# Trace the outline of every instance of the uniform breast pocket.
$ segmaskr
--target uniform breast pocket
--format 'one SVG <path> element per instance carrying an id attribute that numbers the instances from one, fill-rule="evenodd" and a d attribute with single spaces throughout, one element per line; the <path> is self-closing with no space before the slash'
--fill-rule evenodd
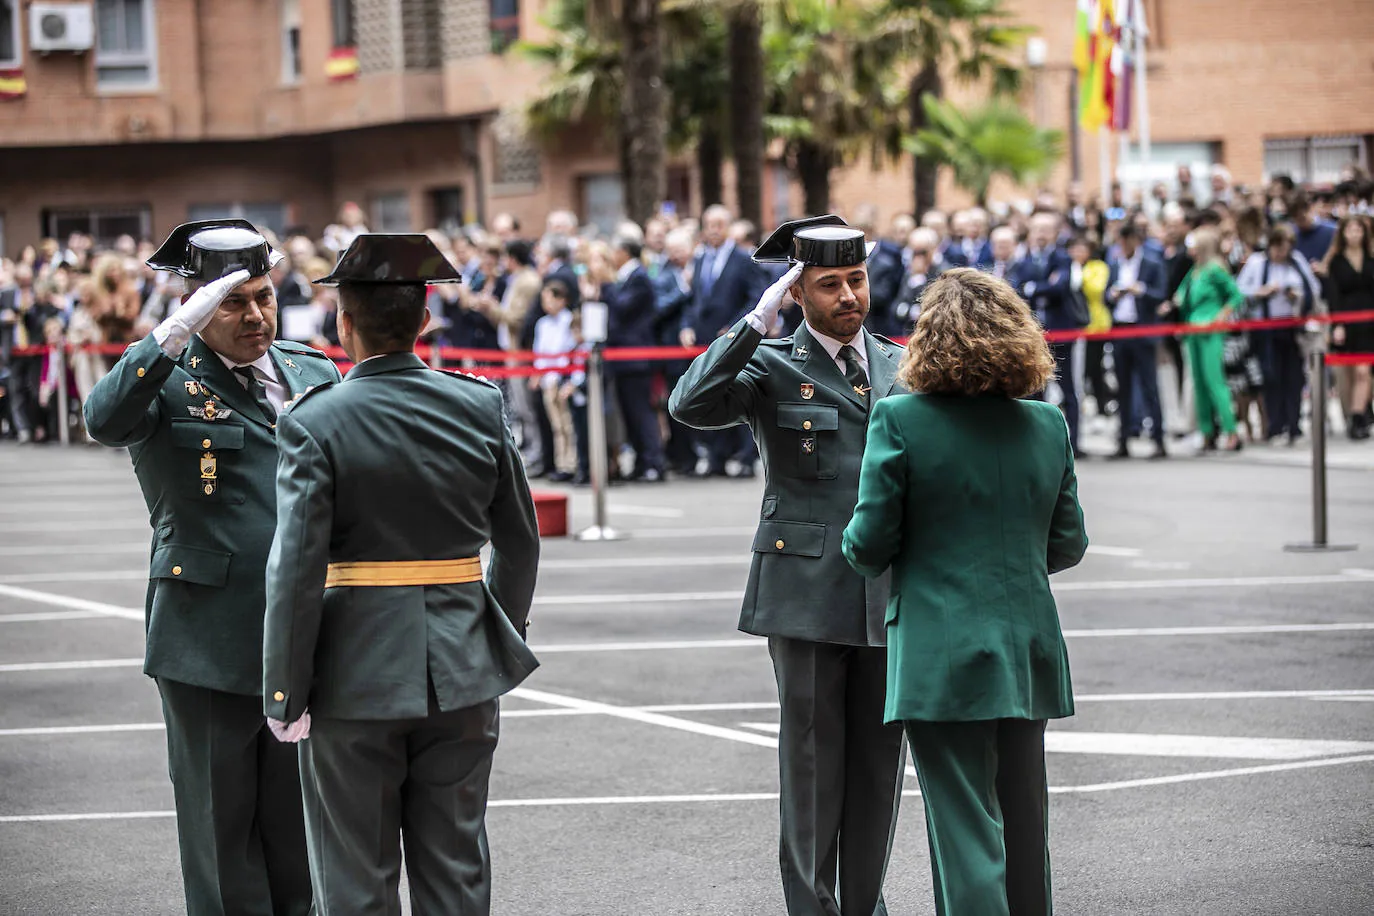
<path id="1" fill-rule="evenodd" d="M 837 406 L 799 402 L 778 404 L 776 425 L 780 431 L 784 474 L 805 479 L 832 479 L 838 476 L 839 462 L 838 436 L 839 420 Z"/>
<path id="2" fill-rule="evenodd" d="M 244 447 L 245 431 L 242 425 L 228 422 L 208 422 L 192 420 L 172 420 L 171 440 L 179 455 L 185 455 L 184 468 L 179 457 L 172 484 L 178 492 L 190 498 L 205 502 L 241 503 L 245 500 L 243 493 L 235 489 L 225 489 L 223 477 L 225 472 L 239 457 Z"/>

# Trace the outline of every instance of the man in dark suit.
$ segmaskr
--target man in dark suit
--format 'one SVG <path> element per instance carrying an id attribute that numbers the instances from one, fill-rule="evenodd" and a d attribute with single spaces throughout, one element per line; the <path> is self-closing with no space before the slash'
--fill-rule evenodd
<path id="1" fill-rule="evenodd" d="M 485 826 L 488 786 L 498 735 L 498 697 L 516 687 L 538 664 L 523 640 L 536 577 L 539 543 L 534 507 L 517 450 L 504 422 L 501 390 L 485 381 L 431 370 L 412 350 L 426 319 L 425 282 L 452 283 L 459 276 L 425 235 L 359 235 L 325 283 L 341 283 L 340 330 L 343 347 L 356 364 L 343 381 L 311 391 L 280 417 L 277 527 L 266 571 L 267 615 L 261 650 L 264 711 L 271 729 L 286 741 L 301 740 L 300 764 L 316 910 L 320 914 L 400 914 L 398 894 L 403 841 L 413 913 L 484 916 L 490 911 L 491 873 Z M 485 573 L 478 551 L 491 544 Z"/>
<path id="2" fill-rule="evenodd" d="M 1144 247 L 1138 228 L 1127 222 L 1119 230 L 1119 255 L 1111 261 L 1105 301 L 1112 314 L 1113 327 L 1121 329 L 1157 325 L 1159 308 L 1165 298 L 1167 279 L 1163 261 Z M 1151 423 L 1151 436 L 1154 442 L 1153 459 L 1166 458 L 1162 412 L 1159 397 L 1156 359 L 1157 337 L 1129 337 L 1112 340 L 1112 349 L 1118 385 L 1121 419 L 1116 458 L 1130 458 L 1127 443 L 1131 430 L 1141 428 L 1143 418 L 1136 416 L 1136 404 L 1141 404 Z"/>
<path id="3" fill-rule="evenodd" d="M 1026 254 L 1012 269 L 1009 282 L 1030 305 L 1042 325 L 1050 331 L 1082 328 L 1086 323 L 1074 315 L 1069 300 L 1071 261 L 1067 252 L 1056 244 L 1059 228 L 1059 215 L 1041 210 L 1031 217 Z M 1066 418 L 1075 455 L 1079 455 L 1079 407 L 1076 382 L 1072 364 L 1073 341 L 1050 344 L 1057 368 L 1056 375 L 1062 395 L 1061 407 Z"/>
<path id="4" fill-rule="evenodd" d="M 703 213 L 701 247 L 694 260 L 692 275 L 692 298 L 685 309 L 680 336 L 681 346 L 688 347 L 709 344 L 722 335 L 752 307 L 767 286 L 766 275 L 728 236 L 733 216 L 727 208 L 716 204 Z M 726 462 L 732 458 L 740 462 L 739 476 L 750 477 L 754 475 L 753 465 L 757 452 L 748 428 L 742 427 L 699 433 L 699 441 L 708 451 L 708 474 L 718 476 L 726 474 Z"/>
<path id="5" fill-rule="evenodd" d="M 979 208 L 957 212 L 951 221 L 954 235 L 944 253 L 944 268 L 971 267 L 979 269 L 986 269 L 993 261 L 992 249 L 987 236 L 987 214 Z"/>
<path id="6" fill-rule="evenodd" d="M 756 257 L 797 261 L 760 299 L 757 306 L 694 361 L 670 398 L 670 411 L 684 422 L 709 429 L 748 424 L 759 433 L 766 483 L 739 629 L 768 637 L 780 702 L 781 870 L 787 913 L 796 916 L 887 916 L 881 891 L 902 779 L 901 730 L 883 724 L 888 579 L 867 582 L 848 566 L 840 550 L 840 532 L 853 514 L 871 404 L 902 390 L 896 376 L 902 348 L 863 329 L 868 303 L 865 238 L 833 215 L 784 224 L 759 249 Z M 766 338 L 788 293 L 800 302 L 806 317 L 793 338 Z"/>
<path id="7" fill-rule="evenodd" d="M 616 283 L 608 286 L 604 295 L 609 310 L 608 347 L 654 347 L 655 293 L 648 272 L 641 262 L 642 247 L 637 237 L 623 231 L 612 242 L 611 260 L 618 272 Z M 625 424 L 627 436 L 635 452 L 635 465 L 631 479 L 647 482 L 664 481 L 664 462 L 658 417 L 652 406 L 653 365 L 647 361 L 610 362 L 611 379 Z"/>
<path id="8" fill-rule="evenodd" d="M 659 271 L 653 278 L 656 311 L 655 340 L 658 346 L 678 347 L 684 311 L 691 300 L 692 292 L 689 274 L 694 259 L 695 237 L 688 227 L 679 227 L 669 232 L 665 240 L 664 258 Z M 665 449 L 669 469 L 676 474 L 685 476 L 693 473 L 698 460 L 694 448 L 694 431 L 668 416 L 669 437 Z M 670 392 L 687 368 L 688 360 L 668 360 L 656 364 L 663 374 L 666 390 Z"/>

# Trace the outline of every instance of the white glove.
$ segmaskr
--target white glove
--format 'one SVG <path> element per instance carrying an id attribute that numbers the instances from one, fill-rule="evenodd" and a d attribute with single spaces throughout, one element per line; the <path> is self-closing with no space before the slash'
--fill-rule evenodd
<path id="1" fill-rule="evenodd" d="M 749 324 L 762 335 L 767 336 L 776 323 L 782 305 L 791 286 L 795 284 L 802 273 L 805 265 L 798 263 L 765 291 L 754 309 L 746 318 Z"/>
<path id="2" fill-rule="evenodd" d="M 191 336 L 207 326 L 224 298 L 236 287 L 251 277 L 248 270 L 238 270 L 206 285 L 198 290 L 155 329 L 153 335 L 160 347 L 167 356 L 174 359 L 180 356 L 189 342 Z"/>
<path id="3" fill-rule="evenodd" d="M 296 743 L 309 737 L 311 721 L 309 710 L 305 710 L 297 720 L 289 724 L 269 717 L 267 721 L 269 728 L 278 740 L 285 743 Z"/>

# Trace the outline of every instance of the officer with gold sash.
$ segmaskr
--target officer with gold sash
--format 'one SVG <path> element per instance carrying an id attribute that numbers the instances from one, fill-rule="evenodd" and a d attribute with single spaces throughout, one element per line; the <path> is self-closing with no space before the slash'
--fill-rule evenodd
<path id="1" fill-rule="evenodd" d="M 461 280 L 426 235 L 363 234 L 355 239 L 325 282 L 340 287 L 339 335 L 356 364 L 339 384 L 316 389 L 283 415 L 279 424 L 278 527 L 268 566 L 268 613 L 263 649 L 265 712 L 284 741 L 299 740 L 312 880 L 319 916 L 398 913 L 402 836 L 414 914 L 487 914 L 490 906 L 490 867 L 484 823 L 490 772 L 498 734 L 498 697 L 518 685 L 538 664 L 523 640 L 540 553 L 536 518 L 520 455 L 505 426 L 501 390 L 483 380 L 431 370 L 412 350 L 427 321 L 425 284 Z M 478 553 L 488 541 L 493 546 L 485 574 Z"/>
<path id="2" fill-rule="evenodd" d="M 245 220 L 211 220 L 180 225 L 147 263 L 185 277 L 193 292 L 150 336 L 128 348 L 109 374 L 96 385 L 84 406 L 87 428 L 100 443 L 129 449 L 154 530 L 147 601 L 145 673 L 156 679 L 163 706 L 188 915 L 199 916 L 305 916 L 311 905 L 297 758 L 269 735 L 261 710 L 264 573 L 275 517 L 276 416 L 291 399 L 340 376 L 325 354 L 299 344 L 275 340 L 277 303 L 269 270 L 283 258 Z"/>

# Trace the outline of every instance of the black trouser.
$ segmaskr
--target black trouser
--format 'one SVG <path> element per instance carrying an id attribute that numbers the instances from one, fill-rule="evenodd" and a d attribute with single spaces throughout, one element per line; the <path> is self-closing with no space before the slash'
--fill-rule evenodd
<path id="1" fill-rule="evenodd" d="M 1119 396 L 1107 384 L 1104 362 L 1106 340 L 1088 340 L 1086 344 L 1085 381 L 1096 402 L 1098 416 L 1107 415 L 1109 403 Z M 1118 365 L 1117 373 L 1119 377 L 1120 370 Z"/>
<path id="2" fill-rule="evenodd" d="M 1119 389 L 1120 421 L 1119 443 L 1124 447 L 1128 437 L 1133 431 L 1143 429 L 1143 418 L 1137 414 L 1137 396 L 1147 418 L 1151 421 L 1151 438 L 1162 445 L 1164 437 L 1163 423 L 1158 388 L 1156 353 L 1156 340 L 1152 338 L 1126 338 L 1113 341 L 1113 350 Z"/>
<path id="3" fill-rule="evenodd" d="M 1272 437 L 1286 434 L 1295 437 L 1301 434 L 1300 420 L 1302 393 L 1306 383 L 1303 357 L 1294 329 L 1277 329 L 1252 332 L 1251 339 L 1261 362 L 1264 379 L 1264 394 L 1268 427 L 1265 435 Z"/>
<path id="4" fill-rule="evenodd" d="M 44 357 L 25 356 L 13 358 L 10 364 L 9 398 L 11 405 L 11 421 L 16 432 L 27 432 L 36 434 L 40 428 L 46 429 L 46 417 L 39 407 L 39 391 Z"/>
<path id="5" fill-rule="evenodd" d="M 554 440 L 552 426 L 543 401 L 542 391 L 538 389 L 532 390 L 526 389 L 526 394 L 530 407 L 536 422 L 536 428 L 539 440 L 539 460 L 535 467 L 545 472 L 552 472 L 554 468 Z"/>
<path id="6" fill-rule="evenodd" d="M 658 417 L 652 403 L 652 387 L 654 375 L 647 370 L 640 372 L 624 372 L 618 369 L 612 379 L 625 429 L 626 435 L 635 452 L 634 475 L 640 475 L 651 469 L 662 473 L 664 461 Z"/>
<path id="7" fill-rule="evenodd" d="M 403 839 L 414 916 L 485 916 L 490 910 L 491 874 L 485 824 L 489 779 L 498 736 L 498 703 L 494 699 L 469 708 L 440 712 L 430 689 L 430 715 L 420 719 L 373 721 L 313 718 L 310 738 L 299 745 L 311 866 L 318 916 L 392 916 L 401 912 L 398 893 Z"/>
<path id="8" fill-rule="evenodd" d="M 778 686 L 781 713 L 779 741 L 780 783 L 780 863 L 788 916 L 887 916 L 882 890 L 901 791 L 904 766 L 901 727 L 883 723 L 886 688 L 886 650 L 882 647 L 855 647 L 770 636 L 769 645 Z"/>
<path id="9" fill-rule="evenodd" d="M 1050 343 L 1050 347 L 1056 366 L 1056 377 L 1061 393 L 1061 409 L 1066 419 L 1070 435 L 1071 447 L 1076 453 L 1079 449 L 1079 405 L 1072 365 L 1073 341 Z M 1044 392 L 1040 392 L 1039 398 L 1044 400 Z"/>
<path id="10" fill-rule="evenodd" d="M 310 912 L 312 899 L 302 808 L 302 792 L 296 747 L 277 741 L 267 728 L 261 697 L 232 694 L 161 678 L 157 680 L 163 707 L 188 916 L 303 916 Z"/>

